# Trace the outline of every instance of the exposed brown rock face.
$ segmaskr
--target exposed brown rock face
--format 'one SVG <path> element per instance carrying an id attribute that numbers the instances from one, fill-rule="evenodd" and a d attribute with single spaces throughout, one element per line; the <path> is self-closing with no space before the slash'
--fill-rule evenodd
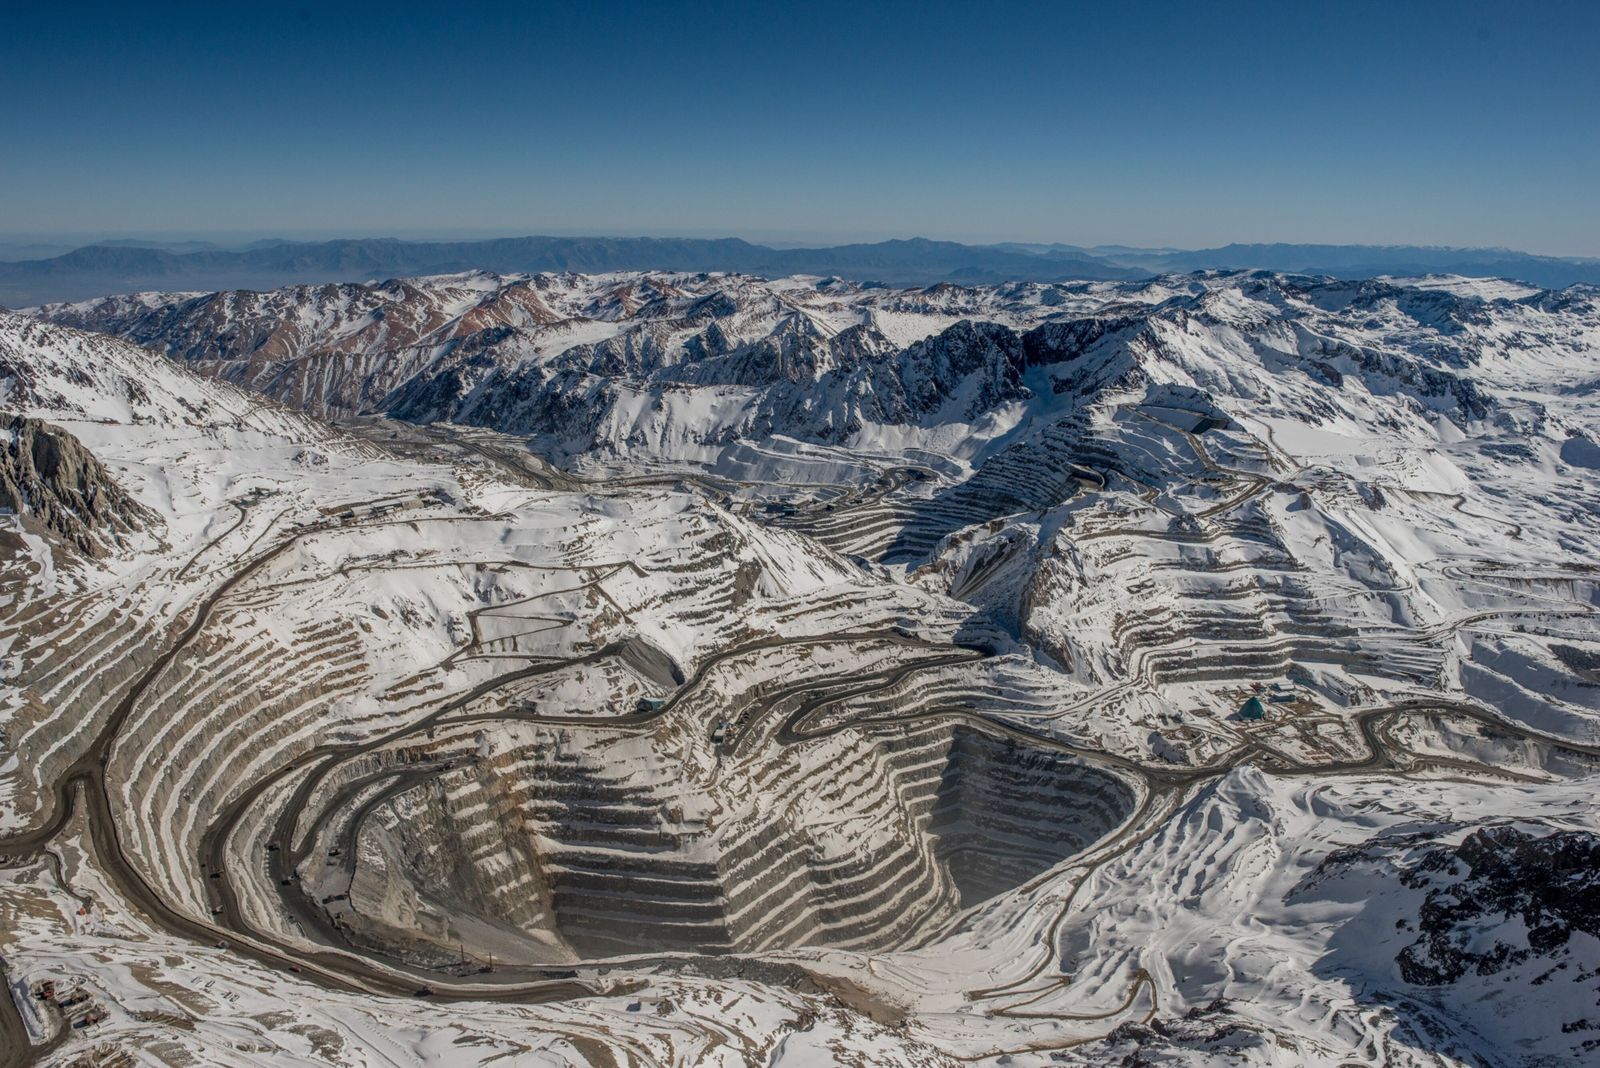
<path id="1" fill-rule="evenodd" d="M 0 415 L 0 508 L 22 516 L 77 552 L 93 557 L 103 556 L 130 534 L 146 528 L 156 517 L 120 487 L 106 467 L 71 433 L 42 421 L 17 415 Z"/>

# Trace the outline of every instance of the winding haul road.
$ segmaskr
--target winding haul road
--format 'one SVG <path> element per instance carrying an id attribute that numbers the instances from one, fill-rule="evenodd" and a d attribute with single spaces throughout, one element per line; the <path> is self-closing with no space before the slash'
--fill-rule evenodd
<path id="1" fill-rule="evenodd" d="M 364 790 L 389 782 L 354 813 L 347 833 L 353 836 L 362 818 L 380 802 L 439 774 L 440 762 L 384 768 L 341 785 L 300 836 L 295 835 L 314 793 L 342 764 L 436 727 L 477 720 L 512 719 L 613 730 L 644 731 L 702 685 L 711 669 L 732 658 L 775 647 L 840 642 L 888 642 L 930 654 L 896 667 L 827 683 L 827 677 L 813 677 L 769 695 L 774 701 L 806 693 L 771 736 L 777 745 L 793 745 L 846 730 L 882 731 L 938 717 L 1115 770 L 1144 785 L 1142 804 L 1118 829 L 1068 864 L 1087 870 L 1129 850 L 1156 830 L 1184 793 L 1253 759 L 1275 774 L 1342 775 L 1398 770 L 1401 765 L 1386 727 L 1402 716 L 1421 714 L 1469 719 L 1507 735 L 1600 761 L 1600 750 L 1529 730 L 1466 702 L 1423 694 L 1364 710 L 1354 718 L 1368 754 L 1343 762 L 1305 764 L 1250 739 L 1206 766 L 1152 766 L 1083 747 L 966 709 L 948 706 L 900 715 L 843 718 L 822 727 L 810 724 L 831 705 L 898 686 L 914 673 L 978 658 L 980 651 L 928 642 L 889 630 L 758 640 L 728 647 L 708 658 L 660 710 L 605 717 L 540 714 L 518 709 L 449 717 L 494 690 L 531 677 L 617 656 L 625 650 L 619 642 L 580 656 L 547 659 L 494 677 L 444 702 L 416 722 L 364 743 L 312 747 L 254 783 L 220 811 L 202 835 L 202 859 L 216 910 L 213 923 L 204 922 L 166 903 L 125 853 L 106 781 L 108 759 L 126 722 L 149 688 L 206 626 L 215 608 L 228 594 L 305 536 L 337 525 L 330 521 L 300 528 L 274 547 L 243 563 L 206 596 L 162 653 L 135 677 L 94 739 L 53 785 L 51 811 L 38 828 L 0 840 L 0 857 L 23 861 L 37 856 L 81 809 L 98 862 L 119 893 L 168 934 L 203 945 L 224 941 L 230 952 L 334 990 L 410 998 L 425 984 L 438 1000 L 543 1002 L 596 995 L 602 988 L 536 968 L 509 968 L 468 982 L 444 973 L 362 954 L 340 935 L 327 910 L 309 897 L 295 876 L 326 821 Z M 263 795 L 304 773 L 274 822 L 267 871 L 285 909 L 316 945 L 291 943 L 254 927 L 245 917 L 227 869 L 227 845 L 243 816 Z M 0 1008 L 0 1068 L 20 1068 L 47 1055 L 67 1034 L 65 1026 L 45 1045 L 31 1046 L 17 1007 L 8 996 Z M 1056 933 L 1073 905 L 1070 894 L 1050 925 L 1039 962 L 1021 980 L 968 995 L 975 999 L 999 996 L 1037 979 L 1053 965 Z M 757 714 L 741 724 L 726 744 L 730 752 L 750 743 L 763 723 Z M 1483 767 L 1462 759 L 1410 757 L 1405 766 L 1428 762 L 1468 769 Z M 1154 1008 L 1154 983 L 1138 975 L 1119 1014 L 1148 986 Z M 1218 506 L 1237 507 L 1241 497 Z"/>

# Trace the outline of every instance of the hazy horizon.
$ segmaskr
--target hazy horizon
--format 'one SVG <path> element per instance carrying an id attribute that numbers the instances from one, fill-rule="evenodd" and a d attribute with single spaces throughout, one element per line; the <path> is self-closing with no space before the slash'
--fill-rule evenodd
<path id="1" fill-rule="evenodd" d="M 235 249 L 258 242 L 280 241 L 314 243 L 332 241 L 393 240 L 423 242 L 466 242 L 524 238 L 613 239 L 714 240 L 733 239 L 778 249 L 830 248 L 845 245 L 918 240 L 947 241 L 976 246 L 1003 245 L 1070 246 L 1087 250 L 1122 249 L 1141 252 L 1192 251 L 1236 245 L 1317 245 L 1380 248 L 1411 247 L 1459 251 L 1495 251 L 1584 260 L 1600 259 L 1600 254 L 1558 253 L 1527 247 L 1396 242 L 1282 241 L 1224 241 L 1205 246 L 1166 243 L 1146 244 L 1112 241 L 1092 244 L 1050 237 L 969 239 L 919 233 L 848 234 L 812 239 L 755 233 L 601 231 L 581 228 L 568 231 L 421 229 L 390 231 L 348 231 L 336 229 L 270 232 L 214 230 L 141 231 L 78 233 L 13 231 L 0 233 L 0 251 L 32 245 L 73 249 L 108 243 L 155 247 L 186 244 L 210 244 L 222 249 Z"/>

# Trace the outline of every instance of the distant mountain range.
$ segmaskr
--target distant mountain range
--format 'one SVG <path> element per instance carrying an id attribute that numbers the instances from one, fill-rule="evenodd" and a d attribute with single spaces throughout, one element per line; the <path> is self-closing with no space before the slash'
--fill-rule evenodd
<path id="1" fill-rule="evenodd" d="M 1510 278 L 1553 289 L 1581 282 L 1600 283 L 1600 260 L 1548 257 L 1501 249 L 1461 249 L 1408 246 L 1238 245 L 1196 251 L 1024 244 L 970 245 L 921 238 L 815 248 L 773 248 L 737 239 L 531 237 L 469 241 L 339 240 L 316 242 L 262 241 L 243 248 L 216 248 L 196 242 L 156 247 L 119 241 L 90 245 L 54 256 L 0 262 L 0 305 L 15 307 L 142 290 L 272 289 L 288 285 L 451 273 L 478 268 L 496 272 L 726 271 L 773 277 L 807 274 L 902 286 L 950 282 L 973 284 L 1012 281 L 1123 280 L 1208 269 L 1259 269 L 1350 278 L 1438 273 Z"/>
<path id="2" fill-rule="evenodd" d="M 1213 269 L 1263 269 L 1278 272 L 1352 278 L 1445 274 L 1490 278 L 1509 278 L 1546 288 L 1560 288 L 1579 283 L 1600 283 L 1600 260 L 1541 256 L 1505 249 L 1462 249 L 1433 247 L 1294 244 L 1231 244 L 1220 248 L 1191 251 L 1117 254 L 1108 258 L 1125 265 L 1143 267 L 1163 273 Z"/>

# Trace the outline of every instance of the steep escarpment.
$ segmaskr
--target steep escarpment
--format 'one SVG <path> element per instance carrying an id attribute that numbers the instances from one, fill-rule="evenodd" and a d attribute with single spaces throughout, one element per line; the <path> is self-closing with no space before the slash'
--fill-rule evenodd
<path id="1" fill-rule="evenodd" d="M 64 429 L 33 418 L 13 414 L 7 419 L 0 415 L 0 511 L 10 511 L 77 552 L 96 558 L 127 542 L 129 536 L 158 522 L 154 514 L 125 491 L 110 472 L 78 439 Z"/>

